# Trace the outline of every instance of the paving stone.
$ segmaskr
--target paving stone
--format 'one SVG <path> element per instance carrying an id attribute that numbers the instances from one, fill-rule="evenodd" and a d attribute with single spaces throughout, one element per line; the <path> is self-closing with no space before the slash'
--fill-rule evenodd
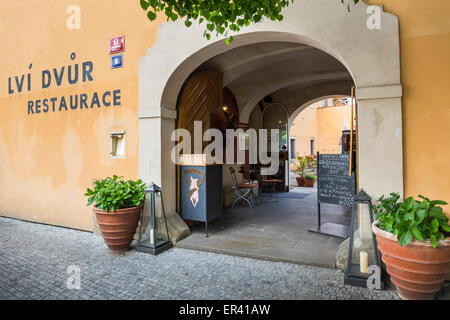
<path id="1" fill-rule="evenodd" d="M 227 299 L 312 299 L 316 300 L 333 299 L 398 299 L 395 289 L 390 287 L 385 291 L 370 291 L 364 288 L 357 288 L 344 285 L 342 271 L 301 265 L 260 260 L 178 248 L 174 248 L 157 256 L 149 255 L 132 250 L 122 255 L 113 255 L 107 251 L 102 238 L 91 233 L 26 222 L 0 217 L 0 299 L 29 299 L 33 300 L 44 299 L 69 300 L 74 299 L 138 299 L 210 299 L 214 300 Z M 78 266 L 80 270 L 81 290 L 69 289 L 66 284 L 70 276 L 67 271 L 69 266 Z"/>

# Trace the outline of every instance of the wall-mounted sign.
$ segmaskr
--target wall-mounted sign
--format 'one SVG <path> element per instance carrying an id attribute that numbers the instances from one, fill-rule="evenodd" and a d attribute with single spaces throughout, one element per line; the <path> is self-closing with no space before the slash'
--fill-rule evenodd
<path id="1" fill-rule="evenodd" d="M 126 51 L 125 50 L 125 36 L 121 36 L 117 37 L 110 39 L 109 44 L 109 51 L 110 55 L 122 52 Z"/>
<path id="2" fill-rule="evenodd" d="M 111 68 L 114 69 L 120 68 L 123 67 L 123 56 L 122 54 L 120 55 L 112 56 L 111 59 Z"/>
<path id="3" fill-rule="evenodd" d="M 27 73 L 8 77 L 8 95 L 18 95 L 36 90 L 40 90 L 39 97 L 28 100 L 24 106 L 28 115 L 36 115 L 48 113 L 63 112 L 87 109 L 108 108 L 114 106 L 121 106 L 121 89 L 106 89 L 101 92 L 97 91 L 89 93 L 72 89 L 70 94 L 55 95 L 54 93 L 44 94 L 50 89 L 55 89 L 68 86 L 77 86 L 85 89 L 84 85 L 94 81 L 94 62 L 90 61 L 76 61 L 77 55 L 73 51 L 70 56 L 70 62 L 62 66 L 48 67 L 42 70 L 35 70 L 39 74 L 38 78 L 32 77 L 31 69 L 33 64 L 29 64 Z M 123 56 L 118 57 L 112 57 L 112 66 L 119 67 L 123 65 Z"/>

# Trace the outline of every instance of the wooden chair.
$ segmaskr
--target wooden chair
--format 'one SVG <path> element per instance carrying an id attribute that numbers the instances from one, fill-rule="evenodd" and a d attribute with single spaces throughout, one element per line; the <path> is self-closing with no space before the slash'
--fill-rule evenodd
<path id="1" fill-rule="evenodd" d="M 251 170 L 249 165 L 243 165 L 239 171 L 237 172 L 241 173 L 243 180 L 249 181 L 247 182 L 249 183 L 253 183 L 252 176 L 251 178 L 250 170 Z"/>
<path id="2" fill-rule="evenodd" d="M 271 194 L 270 200 L 275 198 L 275 202 L 278 202 L 277 189 L 278 184 L 283 184 L 283 180 L 279 179 L 275 179 L 265 178 L 264 176 L 264 178 L 260 180 L 260 191 L 259 195 L 261 202 L 263 198 L 262 195 L 264 191 L 265 191 Z"/>
<path id="3" fill-rule="evenodd" d="M 239 200 L 243 200 L 244 201 L 249 205 L 251 211 L 255 206 L 255 204 L 253 200 L 255 197 L 254 198 L 253 188 L 257 186 L 257 183 L 249 183 L 239 184 L 236 175 L 234 168 L 230 167 L 229 169 L 232 177 L 233 183 L 233 189 L 235 192 L 237 196 L 233 203 L 232 208 L 234 208 L 236 204 Z"/>

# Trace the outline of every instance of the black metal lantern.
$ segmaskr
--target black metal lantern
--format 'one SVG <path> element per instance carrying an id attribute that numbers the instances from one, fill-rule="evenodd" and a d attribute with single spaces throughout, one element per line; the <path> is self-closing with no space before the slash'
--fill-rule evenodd
<path id="1" fill-rule="evenodd" d="M 146 195 L 150 195 L 150 199 L 145 199 L 151 201 L 151 206 L 144 206 L 142 210 L 139 231 L 139 239 L 137 243 L 136 250 L 141 252 L 150 253 L 154 255 L 158 254 L 172 247 L 169 234 L 163 201 L 162 189 L 155 184 L 151 184 L 146 191 Z M 156 210 L 157 205 L 160 210 Z"/>
<path id="2" fill-rule="evenodd" d="M 380 284 L 377 289 L 384 289 L 384 277 L 381 269 L 380 258 L 378 252 L 376 238 L 371 229 L 373 221 L 371 197 L 362 189 L 359 193 L 354 196 L 353 200 L 352 213 L 351 230 L 349 246 L 347 267 L 344 278 L 344 283 L 352 286 L 367 287 L 369 277 L 379 277 L 375 280 Z"/>

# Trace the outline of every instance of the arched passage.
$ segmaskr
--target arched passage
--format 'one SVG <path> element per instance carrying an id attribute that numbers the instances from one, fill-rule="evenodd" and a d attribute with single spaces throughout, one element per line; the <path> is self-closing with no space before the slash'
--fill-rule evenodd
<path id="1" fill-rule="evenodd" d="M 315 93 L 313 88 L 324 87 L 348 88 L 350 84 L 355 84 L 359 106 L 360 140 L 360 184 L 373 197 L 392 191 L 403 193 L 402 138 L 401 95 L 398 29 L 398 19 L 389 13 L 382 13 L 382 30 L 370 30 L 364 27 L 367 19 L 367 5 L 362 3 L 354 8 L 350 14 L 339 1 L 317 0 L 297 0 L 284 11 L 284 20 L 280 22 L 264 21 L 244 29 L 235 39 L 231 45 L 226 45 L 223 39 L 208 41 L 201 37 L 203 26 L 193 26 L 188 30 L 182 21 L 161 25 L 158 38 L 155 44 L 140 61 L 139 151 L 140 173 L 141 178 L 161 184 L 165 192 L 165 202 L 168 213 L 175 212 L 175 166 L 169 161 L 173 143 L 170 138 L 175 126 L 177 98 L 184 82 L 190 75 L 208 62 L 214 65 L 214 58 L 235 51 L 234 57 L 224 70 L 224 83 L 233 90 L 240 108 L 241 122 L 246 122 L 251 111 L 257 102 L 269 93 L 276 96 L 279 91 L 295 88 L 307 93 L 304 98 L 305 102 L 322 95 L 330 94 L 330 90 Z M 257 74 L 262 68 L 271 68 L 274 72 L 282 66 L 285 60 L 299 55 L 305 57 L 304 65 L 298 65 L 287 73 L 283 73 L 276 83 L 258 79 L 255 85 L 259 90 L 252 90 L 251 83 L 241 81 L 245 75 Z M 244 55 L 245 48 L 251 45 L 255 53 L 259 50 L 258 45 L 267 43 L 282 44 L 275 54 L 269 50 L 253 56 L 251 50 Z M 324 68 L 319 70 L 308 69 L 311 60 Z M 300 75 L 296 72 L 297 68 L 303 68 Z M 252 93 L 245 96 L 244 91 Z M 220 64 L 220 58 L 215 63 Z"/>

